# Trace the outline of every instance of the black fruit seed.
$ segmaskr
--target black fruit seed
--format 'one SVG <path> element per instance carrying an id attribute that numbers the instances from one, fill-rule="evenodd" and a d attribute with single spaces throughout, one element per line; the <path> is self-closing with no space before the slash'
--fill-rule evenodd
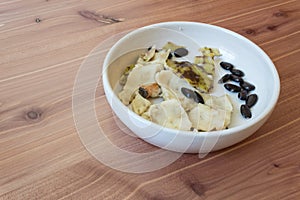
<path id="1" fill-rule="evenodd" d="M 238 69 L 234 69 L 234 68 L 229 71 L 234 75 L 241 77 L 243 77 L 245 75 L 244 72 Z"/>
<path id="2" fill-rule="evenodd" d="M 252 94 L 248 96 L 246 100 L 246 105 L 250 108 L 256 104 L 258 99 L 258 96 L 256 94 Z"/>
<path id="3" fill-rule="evenodd" d="M 190 98 L 194 99 L 195 98 L 195 94 L 194 91 L 187 88 L 182 87 L 181 90 L 182 94 L 188 98 Z"/>
<path id="4" fill-rule="evenodd" d="M 224 85 L 224 86 L 228 91 L 233 92 L 240 92 L 241 90 L 242 89 L 238 86 L 233 84 L 227 83 L 225 84 Z"/>
<path id="5" fill-rule="evenodd" d="M 246 105 L 241 105 L 240 110 L 241 113 L 243 117 L 247 119 L 252 117 L 252 114 L 250 108 Z"/>
<path id="6" fill-rule="evenodd" d="M 218 82 L 218 83 L 222 84 L 220 83 L 224 83 L 228 81 L 229 80 L 231 80 L 231 76 L 233 75 L 230 74 L 226 74 L 222 77 L 221 78 Z"/>
<path id="7" fill-rule="evenodd" d="M 138 91 L 141 96 L 145 98 L 149 97 L 148 96 L 148 91 L 142 87 L 139 87 L 139 91 Z"/>
<path id="8" fill-rule="evenodd" d="M 247 98 L 247 94 L 249 93 L 245 90 L 241 90 L 238 94 L 238 98 L 241 100 L 246 100 Z"/>
<path id="9" fill-rule="evenodd" d="M 204 99 L 203 98 L 198 92 L 194 91 L 195 95 L 194 100 L 197 104 L 198 103 L 204 104 Z"/>
<path id="10" fill-rule="evenodd" d="M 188 54 L 188 50 L 184 48 L 179 48 L 175 50 L 174 53 L 175 57 L 182 57 L 187 55 Z"/>
<path id="11" fill-rule="evenodd" d="M 244 81 L 245 82 L 240 83 L 240 86 L 244 89 L 248 91 L 251 91 L 255 89 L 255 86 L 252 84 L 248 82 Z"/>
<path id="12" fill-rule="evenodd" d="M 231 81 L 232 79 L 232 81 L 240 83 L 244 82 L 243 78 L 239 76 L 235 75 L 232 74 L 230 78 Z"/>
<path id="13" fill-rule="evenodd" d="M 232 68 L 234 67 L 231 63 L 225 62 L 224 61 L 220 63 L 220 65 L 223 69 L 228 70 L 234 69 Z"/>

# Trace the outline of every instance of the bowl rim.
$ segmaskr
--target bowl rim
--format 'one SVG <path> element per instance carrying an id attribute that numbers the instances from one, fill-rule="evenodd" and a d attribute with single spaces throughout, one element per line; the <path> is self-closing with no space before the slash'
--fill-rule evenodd
<path id="1" fill-rule="evenodd" d="M 200 22 L 184 21 L 169 21 L 165 22 L 162 22 L 140 27 L 128 33 L 116 42 L 110 49 L 107 53 L 103 62 L 102 75 L 103 85 L 105 92 L 110 92 L 112 98 L 125 109 L 140 120 L 148 123 L 150 122 L 152 127 L 166 131 L 172 134 L 178 134 L 187 136 L 200 137 L 209 137 L 224 136 L 233 134 L 248 129 L 256 124 L 261 121 L 271 113 L 275 107 L 279 97 L 280 93 L 280 79 L 276 68 L 270 57 L 257 45 L 249 39 L 235 32 L 225 28 L 218 26 L 210 24 Z M 190 131 L 179 130 L 166 127 L 160 125 L 145 119 L 132 111 L 120 101 L 109 83 L 108 72 L 107 68 L 112 61 L 108 61 L 111 59 L 111 52 L 115 51 L 122 42 L 128 38 L 145 29 L 150 28 L 165 28 L 170 25 L 177 26 L 184 25 L 200 26 L 224 32 L 245 41 L 259 53 L 266 62 L 268 67 L 272 72 L 272 78 L 274 82 L 273 94 L 269 100 L 270 103 L 257 116 L 247 123 L 226 129 L 217 131 L 202 132 Z M 116 113 L 117 117 L 119 115 Z"/>

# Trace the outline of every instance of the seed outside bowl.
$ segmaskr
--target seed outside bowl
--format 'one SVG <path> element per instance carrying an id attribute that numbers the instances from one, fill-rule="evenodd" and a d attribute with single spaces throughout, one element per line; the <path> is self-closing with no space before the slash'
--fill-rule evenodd
<path id="1" fill-rule="evenodd" d="M 251 135 L 261 127 L 267 120 L 271 114 L 278 100 L 280 89 L 280 81 L 276 68 L 271 60 L 263 50 L 246 38 L 232 31 L 216 26 L 202 23 L 192 22 L 163 22 L 165 23 L 154 24 L 134 30 L 119 40 L 110 50 L 107 54 L 103 64 L 103 84 L 106 97 L 112 109 L 118 117 L 132 132 L 145 141 L 161 148 L 177 152 L 192 153 L 205 153 L 222 149 L 238 143 Z M 217 95 L 223 93 L 229 94 L 234 106 L 234 110 L 232 122 L 227 129 L 219 131 L 205 132 L 183 131 L 167 128 L 148 121 L 134 113 L 119 100 L 117 95 L 120 90 L 115 89 L 117 82 L 126 66 L 116 67 L 110 65 L 115 59 L 124 54 L 140 47 L 146 48 L 157 43 L 163 44 L 169 41 L 185 46 L 190 53 L 195 51 L 197 44 L 198 48 L 205 46 L 219 48 L 222 54 L 221 60 L 231 63 L 236 67 L 245 73 L 246 80 L 256 85 L 254 92 L 259 96 L 259 100 L 253 108 L 251 108 L 252 114 L 251 119 L 245 119 L 240 114 L 240 103 L 236 93 L 231 94 L 221 85 L 218 85 L 224 89 L 217 90 L 212 94 Z M 187 41 L 183 45 L 184 39 L 179 40 L 178 36 L 158 33 L 155 29 L 170 31 L 174 31 L 185 36 Z M 228 70 L 219 67 L 216 79 L 218 81 Z"/>

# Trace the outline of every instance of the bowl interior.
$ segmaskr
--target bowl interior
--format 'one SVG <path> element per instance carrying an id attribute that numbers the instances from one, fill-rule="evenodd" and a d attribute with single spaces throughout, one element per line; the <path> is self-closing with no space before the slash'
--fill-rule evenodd
<path id="1" fill-rule="evenodd" d="M 205 24 L 189 22 L 167 22 L 153 25 L 136 30 L 128 34 L 115 44 L 108 53 L 104 62 L 103 75 L 107 78 L 109 87 L 117 95 L 121 89 L 118 85 L 118 81 L 126 66 L 136 62 L 137 57 L 142 51 L 150 46 L 154 45 L 158 48 L 163 46 L 166 42 L 170 41 L 186 47 L 189 51 L 189 60 L 193 62 L 192 58 L 196 55 L 199 55 L 198 48 L 206 46 L 211 47 L 218 48 L 222 54 L 220 60 L 232 63 L 237 68 L 242 70 L 246 74 L 244 80 L 254 84 L 256 88 L 253 92 L 257 94 L 259 99 L 256 105 L 251 109 L 253 117 L 246 120 L 240 114 L 240 105 L 244 102 L 237 98 L 237 94 L 226 91 L 222 84 L 218 84 L 217 80 L 227 72 L 220 67 L 216 69 L 215 86 L 212 94 L 216 95 L 229 94 L 234 106 L 234 111 L 229 129 L 239 127 L 239 129 L 247 128 L 263 118 L 271 112 L 277 101 L 279 93 L 279 78 L 275 67 L 269 57 L 256 45 L 247 39 L 229 30 L 214 26 Z"/>

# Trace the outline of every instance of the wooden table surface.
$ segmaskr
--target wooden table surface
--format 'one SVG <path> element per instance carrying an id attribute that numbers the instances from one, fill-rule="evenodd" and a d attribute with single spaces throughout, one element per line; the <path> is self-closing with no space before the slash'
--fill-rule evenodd
<path id="1" fill-rule="evenodd" d="M 300 0 L 295 0 L 214 0 L 206 1 L 184 0 L 178 1 L 160 0 L 156 1 L 120 0 L 0 0 L 0 199 L 162 199 L 300 199 L 300 86 Z M 112 35 L 147 25 L 165 21 L 194 21 L 217 25 L 234 31 L 248 38 L 265 50 L 275 64 L 281 79 L 281 92 L 277 106 L 268 121 L 253 135 L 240 143 L 226 149 L 212 153 L 201 159 L 195 154 L 184 154 L 178 160 L 162 169 L 147 173 L 137 174 L 121 172 L 104 165 L 92 156 L 83 145 L 77 133 L 72 113 L 72 93 L 76 75 L 82 63 L 93 49 Z M 101 82 L 96 93 L 96 103 L 97 117 L 105 128 L 105 132 L 114 144 L 125 150 L 139 153 L 152 151 L 158 149 L 141 140 L 123 133 L 124 126 L 115 124 L 119 121 L 114 116 L 106 100 Z"/>

